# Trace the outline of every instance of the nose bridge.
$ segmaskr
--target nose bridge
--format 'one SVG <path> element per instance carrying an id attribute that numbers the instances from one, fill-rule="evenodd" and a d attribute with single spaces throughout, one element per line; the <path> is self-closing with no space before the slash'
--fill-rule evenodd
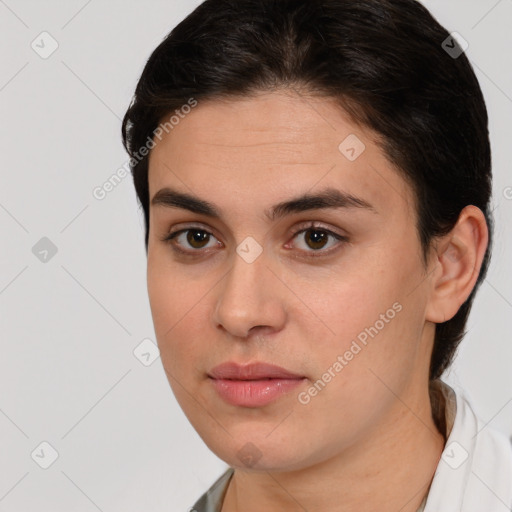
<path id="1" fill-rule="evenodd" d="M 243 252 L 241 256 L 239 253 L 247 249 L 243 241 L 237 249 L 237 254 L 233 256 L 232 267 L 227 276 L 223 291 L 223 297 L 225 301 L 236 301 L 232 306 L 242 306 L 254 301 L 258 302 L 261 298 L 257 298 L 265 291 L 261 285 L 266 281 L 265 274 L 269 272 L 267 259 L 263 253 L 259 254 L 256 258 L 245 259 Z M 250 254 L 250 250 L 245 254 Z"/>
<path id="2" fill-rule="evenodd" d="M 217 299 L 216 316 L 215 321 L 232 334 L 244 338 L 253 326 L 278 326 L 280 310 L 275 294 L 276 288 L 269 286 L 269 279 L 274 277 L 268 266 L 269 262 L 262 251 L 254 258 L 254 246 L 251 246 L 252 241 L 244 241 L 238 246 L 237 251 L 233 258 L 232 266 L 224 280 Z"/>

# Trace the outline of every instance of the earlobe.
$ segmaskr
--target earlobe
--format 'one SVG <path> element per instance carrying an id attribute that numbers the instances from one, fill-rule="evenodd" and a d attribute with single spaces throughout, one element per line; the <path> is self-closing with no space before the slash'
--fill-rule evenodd
<path id="1" fill-rule="evenodd" d="M 451 319 L 470 295 L 476 283 L 488 243 L 488 229 L 484 214 L 479 208 L 471 205 L 463 209 L 455 226 L 448 234 L 442 237 L 437 246 L 435 257 L 438 270 L 432 273 L 432 287 L 426 313 L 426 319 L 435 323 L 441 323 Z"/>

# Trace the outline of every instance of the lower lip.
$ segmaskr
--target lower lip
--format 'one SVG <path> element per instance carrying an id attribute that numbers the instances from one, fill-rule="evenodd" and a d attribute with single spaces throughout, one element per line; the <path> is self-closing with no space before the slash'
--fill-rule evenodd
<path id="1" fill-rule="evenodd" d="M 211 379 L 210 379 L 219 395 L 227 402 L 233 405 L 248 407 L 256 407 L 263 406 L 270 403 L 282 395 L 287 393 L 299 386 L 305 379 L 281 379 L 247 380 Z"/>

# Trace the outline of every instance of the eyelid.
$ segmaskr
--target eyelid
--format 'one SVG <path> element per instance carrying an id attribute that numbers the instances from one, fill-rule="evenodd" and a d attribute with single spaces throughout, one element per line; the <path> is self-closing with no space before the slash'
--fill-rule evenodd
<path id="1" fill-rule="evenodd" d="M 162 242 L 170 244 L 173 250 L 181 254 L 192 257 L 202 255 L 211 251 L 212 248 L 206 249 L 188 250 L 180 248 L 178 244 L 174 244 L 173 241 L 176 237 L 185 232 L 195 229 L 199 231 L 203 231 L 209 235 L 213 236 L 216 239 L 222 244 L 216 235 L 212 231 L 212 227 L 211 229 L 208 225 L 205 229 L 205 225 L 183 224 L 183 226 L 178 225 L 178 228 L 171 231 L 167 233 L 162 237 L 160 239 Z"/>
<path id="2" fill-rule="evenodd" d="M 306 231 L 310 229 L 316 229 L 324 231 L 336 237 L 344 238 L 348 238 L 348 234 L 344 234 L 336 232 L 335 230 L 325 225 L 319 221 L 305 221 L 301 223 L 296 227 L 292 235 L 295 236 L 301 232 Z"/>
<path id="3" fill-rule="evenodd" d="M 215 230 L 211 227 L 206 224 L 202 223 L 195 223 L 180 223 L 173 227 L 177 228 L 172 230 L 174 231 L 170 231 L 164 236 L 166 237 L 180 233 L 180 232 L 195 229 L 204 231 L 215 236 L 213 232 Z"/>
<path id="4" fill-rule="evenodd" d="M 299 250 L 299 252 L 304 254 L 306 258 L 311 257 L 316 257 L 327 256 L 338 250 L 340 245 L 349 242 L 348 236 L 337 232 L 323 225 L 317 221 L 304 221 L 295 228 L 291 235 L 291 241 L 302 233 L 309 230 L 316 230 L 323 231 L 340 242 L 333 247 L 327 250 L 320 249 L 311 251 Z M 216 235 L 211 231 L 208 225 L 206 229 L 203 225 L 186 224 L 165 234 L 160 240 L 171 244 L 173 249 L 180 253 L 191 257 L 204 255 L 210 252 L 212 248 L 205 249 L 187 250 L 180 248 L 177 244 L 173 244 L 172 240 L 182 233 L 195 229 L 202 231 L 212 236 L 222 244 Z M 287 241 L 286 245 L 290 244 Z"/>
<path id="5" fill-rule="evenodd" d="M 349 243 L 349 239 L 348 236 L 337 232 L 327 227 L 316 221 L 306 221 L 292 233 L 292 240 L 302 233 L 311 230 L 315 230 L 322 231 L 326 233 L 337 240 L 339 242 L 335 246 L 326 250 L 320 249 L 316 251 L 312 250 L 309 251 L 299 250 L 300 253 L 303 253 L 305 258 L 326 257 L 338 251 L 343 244 Z"/>

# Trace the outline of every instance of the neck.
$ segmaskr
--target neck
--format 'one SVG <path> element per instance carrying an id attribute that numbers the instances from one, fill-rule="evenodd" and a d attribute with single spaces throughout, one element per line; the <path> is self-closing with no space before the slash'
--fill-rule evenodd
<path id="1" fill-rule="evenodd" d="M 276 510 L 284 512 L 302 510 L 314 510 L 318 512 L 357 512 L 378 510 L 382 512 L 416 512 L 427 493 L 441 456 L 445 442 L 444 435 L 439 432 L 432 417 L 428 388 L 408 390 L 407 396 L 399 397 L 382 420 L 362 442 L 313 466 L 291 472 L 276 471 L 252 472 L 236 469 L 230 481 L 223 503 L 222 512 Z"/>

